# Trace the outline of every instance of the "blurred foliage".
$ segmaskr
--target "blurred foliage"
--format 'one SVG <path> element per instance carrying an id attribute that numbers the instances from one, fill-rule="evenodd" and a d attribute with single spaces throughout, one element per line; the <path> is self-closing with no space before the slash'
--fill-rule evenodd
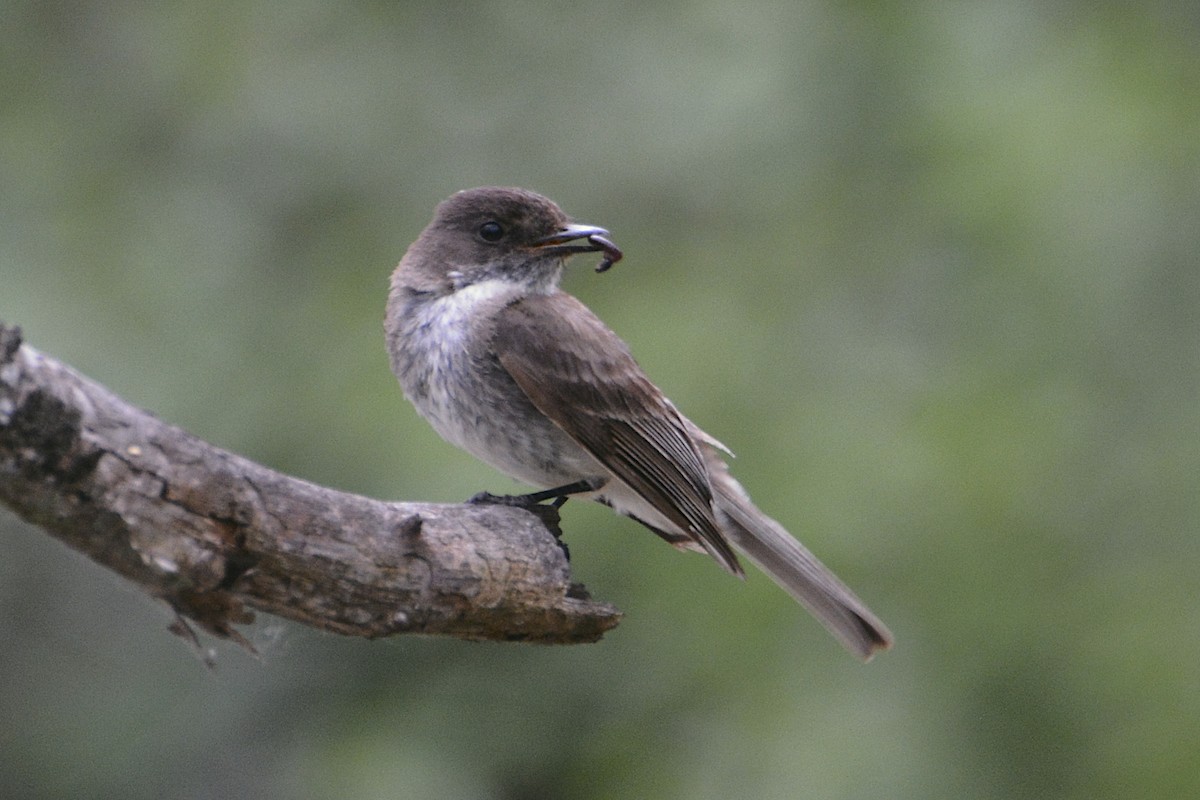
<path id="1" fill-rule="evenodd" d="M 289 473 L 372 496 L 450 501 L 512 484 L 439 441 L 405 404 L 388 371 L 380 326 L 388 272 L 443 197 L 462 187 L 502 182 L 543 190 L 582 220 L 610 227 L 628 258 L 604 277 L 577 268 L 566 283 L 619 332 L 682 409 L 741 454 L 736 471 L 760 501 L 842 574 L 896 630 L 897 649 L 862 668 L 758 574 L 740 585 L 702 558 L 683 556 L 603 509 L 569 504 L 565 517 L 577 576 L 629 616 L 601 645 L 568 649 L 486 646 L 412 638 L 372 643 L 337 639 L 266 618 L 251 630 L 261 661 L 223 645 L 211 674 L 165 631 L 166 611 L 10 515 L 0 516 L 0 795 L 7 797 L 237 798 L 1097 798 L 1200 796 L 1199 597 L 1200 353 L 1200 7 L 1187 3 L 1044 3 L 593 2 L 577 9 L 549 3 L 9 2 L 0 3 L 0 319 L 22 325 L 30 342 L 192 432 Z"/>

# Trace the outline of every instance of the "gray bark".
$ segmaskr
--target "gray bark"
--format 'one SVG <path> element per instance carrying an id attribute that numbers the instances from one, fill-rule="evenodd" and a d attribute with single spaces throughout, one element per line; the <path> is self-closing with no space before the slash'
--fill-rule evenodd
<path id="1" fill-rule="evenodd" d="M 0 324 L 0 504 L 170 605 L 180 617 L 172 630 L 195 639 L 184 619 L 219 637 L 246 643 L 235 627 L 253 620 L 253 608 L 339 634 L 374 637 L 403 633 L 439 634 L 468 639 L 571 643 L 596 641 L 619 621 L 620 613 L 608 604 L 593 601 L 570 580 L 569 564 L 556 538 L 558 517 L 554 509 L 525 510 L 512 507 L 383 502 L 322 487 L 279 473 L 207 443 L 131 405 L 103 387 L 21 342 L 19 329 Z"/>

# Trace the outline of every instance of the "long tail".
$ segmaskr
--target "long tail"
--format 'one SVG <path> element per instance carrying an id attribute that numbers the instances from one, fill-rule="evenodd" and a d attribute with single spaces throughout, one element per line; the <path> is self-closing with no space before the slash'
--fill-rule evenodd
<path id="1" fill-rule="evenodd" d="M 877 650 L 888 649 L 893 641 L 890 631 L 849 588 L 780 525 L 755 507 L 741 486 L 726 471 L 714 475 L 715 505 L 722 528 L 736 548 L 811 612 L 846 647 L 865 661 L 869 660 Z"/>

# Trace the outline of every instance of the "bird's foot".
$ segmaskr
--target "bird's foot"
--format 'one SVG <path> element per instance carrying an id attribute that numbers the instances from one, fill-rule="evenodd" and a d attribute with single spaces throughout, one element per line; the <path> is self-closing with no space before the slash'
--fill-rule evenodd
<path id="1" fill-rule="evenodd" d="M 568 562 L 570 561 L 570 554 L 567 544 L 563 541 L 558 510 L 565 501 L 567 496 L 540 492 L 518 495 L 496 495 L 483 491 L 472 496 L 466 503 L 474 505 L 499 505 L 520 508 L 537 516 L 552 534 Z M 544 503 L 549 499 L 553 502 Z"/>
<path id="2" fill-rule="evenodd" d="M 535 499 L 533 495 L 542 493 L 510 495 L 496 495 L 486 491 L 481 491 L 469 498 L 466 502 L 472 505 L 500 505 L 527 509 L 542 502 L 542 499 Z"/>
<path id="3" fill-rule="evenodd" d="M 587 479 L 541 491 L 526 494 L 512 495 L 495 495 L 485 491 L 475 494 L 467 502 L 474 505 L 487 504 L 503 505 L 528 509 L 550 501 L 549 505 L 557 510 L 568 500 L 571 495 L 593 491 L 598 488 L 595 481 Z"/>
<path id="4" fill-rule="evenodd" d="M 495 495 L 485 491 L 476 494 L 468 499 L 467 503 L 475 505 L 500 505 L 521 508 L 537 515 L 554 535 L 568 562 L 570 558 L 569 548 L 563 540 L 558 511 L 571 495 L 594 491 L 600 487 L 595 480 L 582 480 L 570 484 L 532 493 L 516 495 Z"/>

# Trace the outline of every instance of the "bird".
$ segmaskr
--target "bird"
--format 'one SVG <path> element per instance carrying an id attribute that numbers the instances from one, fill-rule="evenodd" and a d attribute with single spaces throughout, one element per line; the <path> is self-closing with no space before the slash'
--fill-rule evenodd
<path id="1" fill-rule="evenodd" d="M 818 619 L 849 651 L 865 661 L 893 644 L 893 635 L 867 605 L 777 522 L 758 509 L 727 468 L 728 449 L 682 414 L 644 372 L 625 343 L 584 304 L 559 286 L 567 260 L 581 253 L 602 253 L 601 272 L 624 256 L 606 229 L 574 221 L 551 199 L 524 188 L 488 186 L 459 191 L 437 205 L 432 220 L 409 247 L 391 276 L 384 326 L 391 367 L 407 399 L 442 438 L 516 480 L 541 490 L 520 497 L 533 502 L 552 500 L 557 506 L 572 496 L 599 502 L 643 525 L 677 548 L 705 552 L 732 575 L 745 576 L 738 554 L 752 562 Z"/>

